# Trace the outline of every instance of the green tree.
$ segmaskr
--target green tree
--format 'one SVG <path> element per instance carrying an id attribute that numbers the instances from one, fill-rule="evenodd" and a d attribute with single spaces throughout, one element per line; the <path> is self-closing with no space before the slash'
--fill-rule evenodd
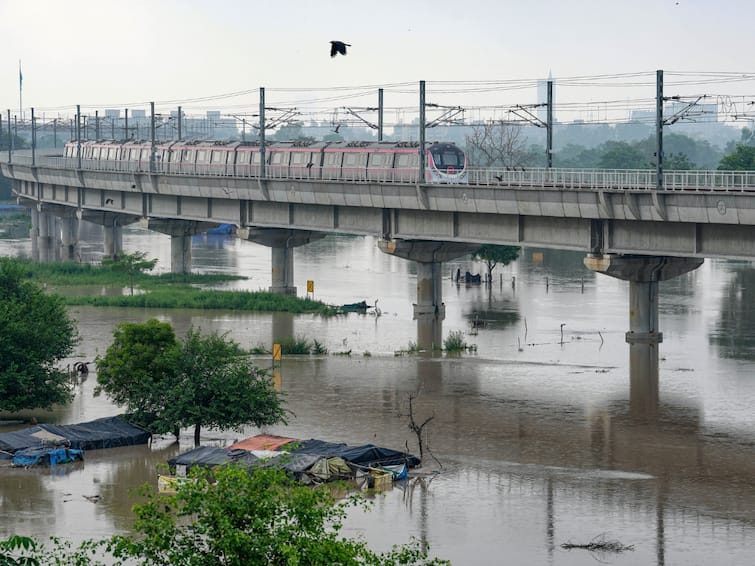
<path id="1" fill-rule="evenodd" d="M 721 159 L 718 168 L 720 170 L 734 170 L 755 171 L 755 146 L 746 145 L 742 144 L 738 144 L 733 152 L 726 155 Z"/>
<path id="2" fill-rule="evenodd" d="M 644 169 L 649 167 L 647 157 L 636 145 L 625 142 L 608 141 L 601 146 L 603 151 L 598 161 L 597 168 L 606 169 Z"/>
<path id="3" fill-rule="evenodd" d="M 274 388 L 268 373 L 252 365 L 238 344 L 215 333 L 203 337 L 198 330 L 190 329 L 181 345 L 176 376 L 172 389 L 172 398 L 165 412 L 163 428 L 194 426 L 194 445 L 199 445 L 201 427 L 230 428 L 238 430 L 245 425 L 251 424 L 258 427 L 284 422 L 285 411 L 280 397 Z"/>
<path id="4" fill-rule="evenodd" d="M 152 270 L 157 263 L 157 259 L 146 260 L 146 253 L 142 252 L 136 252 L 129 254 L 125 254 L 114 259 L 110 258 L 106 258 L 102 260 L 102 264 L 109 267 L 113 270 L 127 273 L 129 277 L 130 289 L 130 294 L 133 295 L 134 291 L 134 280 L 136 276 L 145 271 Z"/>
<path id="5" fill-rule="evenodd" d="M 123 406 L 136 422 L 151 429 L 170 401 L 169 397 L 178 362 L 180 346 L 171 324 L 152 319 L 142 323 L 121 323 L 114 328 L 114 340 L 108 348 L 104 357 L 97 357 L 95 361 L 98 369 L 96 395 L 104 392 L 116 405 Z"/>
<path id="6" fill-rule="evenodd" d="M 474 259 L 484 261 L 488 269 L 488 282 L 492 282 L 492 273 L 495 267 L 499 264 L 504 266 L 516 260 L 519 256 L 520 248 L 516 246 L 508 246 L 485 244 L 478 249 L 474 255 Z"/>
<path id="7" fill-rule="evenodd" d="M 69 375 L 54 365 L 71 353 L 76 337 L 75 323 L 70 319 L 60 296 L 46 294 L 38 285 L 23 278 L 23 268 L 16 260 L 0 257 L 0 345 L 0 410 L 9 411 L 36 408 L 49 408 L 53 405 L 66 403 L 73 397 Z"/>
<path id="8" fill-rule="evenodd" d="M 113 538 L 112 551 L 120 559 L 135 559 L 141 564 L 166 566 L 177 564 L 210 566 L 232 564 L 300 565 L 325 566 L 335 564 L 350 565 L 447 564 L 444 560 L 427 560 L 427 551 L 416 541 L 379 554 L 370 550 L 364 541 L 339 537 L 347 505 L 357 504 L 362 499 L 352 498 L 343 503 L 337 502 L 326 487 L 313 488 L 297 485 L 280 470 L 272 468 L 257 468 L 250 470 L 236 466 L 225 466 L 212 471 L 213 483 L 204 480 L 209 474 L 197 467 L 191 473 L 198 481 L 182 483 L 174 497 L 155 494 L 151 485 L 145 489 L 146 503 L 135 506 L 136 519 L 134 527 L 139 536 L 117 536 Z"/>
<path id="9" fill-rule="evenodd" d="M 281 397 L 275 390 L 268 374 L 252 365 L 238 344 L 214 333 L 203 337 L 198 330 L 190 330 L 183 341 L 177 341 L 171 325 L 153 319 L 143 323 L 124 323 L 116 327 L 113 342 L 102 358 L 97 357 L 98 377 L 98 391 L 104 391 L 117 405 L 123 405 L 136 421 L 154 432 L 178 434 L 181 428 L 193 426 L 195 444 L 199 444 L 201 427 L 231 428 L 237 430 L 245 425 L 264 426 L 286 421 Z"/>

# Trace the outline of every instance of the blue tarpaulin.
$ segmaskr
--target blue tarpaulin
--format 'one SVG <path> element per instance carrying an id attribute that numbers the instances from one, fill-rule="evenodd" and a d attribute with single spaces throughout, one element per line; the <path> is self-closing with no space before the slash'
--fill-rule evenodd
<path id="1" fill-rule="evenodd" d="M 12 464 L 16 466 L 48 465 L 53 466 L 78 461 L 83 461 L 83 450 L 58 447 L 59 448 L 36 447 L 21 450 L 16 452 L 13 457 Z"/>

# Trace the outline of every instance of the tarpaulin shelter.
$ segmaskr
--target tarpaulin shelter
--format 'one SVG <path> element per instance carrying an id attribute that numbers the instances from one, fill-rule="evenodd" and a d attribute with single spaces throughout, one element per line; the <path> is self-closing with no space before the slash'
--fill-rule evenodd
<path id="1" fill-rule="evenodd" d="M 210 467 L 231 463 L 238 463 L 248 465 L 255 465 L 259 459 L 250 452 L 245 450 L 203 446 L 199 446 L 168 460 L 168 464 L 172 468 L 184 465 L 187 470 L 196 465 Z"/>
<path id="2" fill-rule="evenodd" d="M 0 433 L 0 450 L 11 453 L 15 453 L 26 448 L 39 447 L 62 446 L 82 450 L 100 449 L 143 444 L 147 443 L 151 437 L 151 433 L 145 429 L 130 423 L 120 416 L 106 417 L 85 423 L 65 425 L 42 424 L 24 429 L 4 433 Z"/>

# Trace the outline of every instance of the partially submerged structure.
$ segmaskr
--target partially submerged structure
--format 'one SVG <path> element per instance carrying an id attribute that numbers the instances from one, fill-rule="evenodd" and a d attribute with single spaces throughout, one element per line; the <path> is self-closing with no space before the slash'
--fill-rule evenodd
<path id="1" fill-rule="evenodd" d="M 50 464 L 50 465 L 83 459 L 83 451 L 87 450 L 146 444 L 151 438 L 150 432 L 129 422 L 120 416 L 107 417 L 84 423 L 68 425 L 40 424 L 35 426 L 10 432 L 0 433 L 0 458 L 12 460 L 17 465 Z"/>
<path id="2" fill-rule="evenodd" d="M 363 445 L 350 445 L 315 439 L 306 440 L 270 435 L 257 435 L 238 442 L 226 448 L 200 446 L 171 458 L 168 463 L 175 476 L 161 476 L 158 484 L 162 492 L 173 491 L 178 482 L 175 478 L 183 478 L 193 466 L 213 467 L 218 465 L 236 463 L 252 467 L 259 466 L 277 466 L 305 484 L 315 484 L 340 479 L 356 479 L 370 487 L 384 487 L 397 479 L 406 479 L 409 470 L 421 464 L 420 459 L 411 454 L 369 444 Z"/>

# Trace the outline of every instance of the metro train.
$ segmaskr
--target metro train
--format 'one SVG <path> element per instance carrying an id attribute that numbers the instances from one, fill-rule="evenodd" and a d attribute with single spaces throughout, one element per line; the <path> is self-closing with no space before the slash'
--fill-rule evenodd
<path id="1" fill-rule="evenodd" d="M 265 145 L 265 176 L 272 178 L 282 178 L 398 182 L 419 182 L 419 144 L 414 142 L 271 142 Z M 182 141 L 157 142 L 155 147 L 154 168 L 157 172 L 173 174 L 255 177 L 260 175 L 261 146 L 256 142 Z M 82 166 L 102 169 L 132 171 L 150 171 L 151 144 L 147 141 L 89 141 L 81 141 Z M 467 184 L 467 166 L 465 153 L 453 143 L 426 143 L 425 178 L 422 182 L 433 183 Z M 64 157 L 78 160 L 78 142 L 72 141 L 65 144 Z"/>

